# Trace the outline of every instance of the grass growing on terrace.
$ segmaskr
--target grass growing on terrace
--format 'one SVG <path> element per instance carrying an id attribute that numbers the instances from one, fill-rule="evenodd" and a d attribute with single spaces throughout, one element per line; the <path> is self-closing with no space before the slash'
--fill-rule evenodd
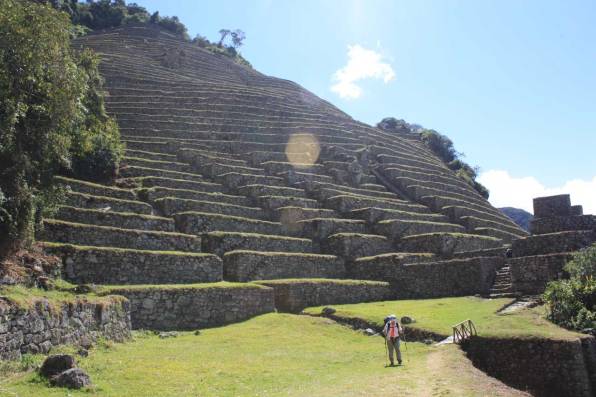
<path id="1" fill-rule="evenodd" d="M 470 318 L 475 324 L 480 335 L 487 336 L 512 337 L 538 337 L 564 339 L 576 339 L 579 334 L 568 331 L 553 324 L 546 320 L 544 307 L 540 306 L 530 309 L 525 309 L 508 314 L 496 314 L 497 310 L 513 300 L 505 298 L 492 300 L 473 297 L 457 297 L 453 298 L 426 299 L 422 300 L 403 300 L 341 305 L 332 305 L 337 311 L 334 315 L 345 318 L 359 318 L 382 327 L 384 316 L 394 313 L 399 317 L 406 315 L 413 317 L 416 321 L 411 327 L 427 330 L 443 335 L 449 335 L 453 332 L 451 326 Z M 322 307 L 305 308 L 307 314 L 320 314 Z"/>
<path id="2" fill-rule="evenodd" d="M 70 391 L 59 388 L 48 388 L 46 382 L 33 373 L 17 373 L 4 377 L 0 383 L 0 395 L 21 396 L 117 396 L 138 397 L 155 396 L 166 397 L 203 396 L 387 396 L 392 395 L 426 396 L 433 395 L 470 396 L 510 396 L 523 395 L 476 370 L 455 346 L 431 347 L 418 343 L 409 343 L 404 367 L 384 368 L 385 351 L 382 338 L 369 337 L 325 319 L 281 314 L 267 314 L 242 323 L 202 331 L 200 335 L 189 332 L 181 332 L 178 337 L 163 339 L 147 333 L 135 333 L 134 341 L 94 349 L 87 358 L 78 358 L 79 366 L 88 371 L 94 384 L 90 390 Z"/>

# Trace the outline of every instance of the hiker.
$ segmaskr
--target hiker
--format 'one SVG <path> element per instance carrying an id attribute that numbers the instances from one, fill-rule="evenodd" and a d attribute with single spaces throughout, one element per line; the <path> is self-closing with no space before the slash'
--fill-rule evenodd
<path id="1" fill-rule="evenodd" d="M 392 314 L 385 318 L 385 325 L 383 329 L 383 333 L 385 336 L 385 340 L 388 350 L 388 354 L 391 366 L 394 366 L 394 349 L 396 354 L 398 365 L 401 365 L 402 361 L 401 353 L 400 348 L 400 341 L 403 331 L 397 320 L 397 317 L 393 314 Z"/>

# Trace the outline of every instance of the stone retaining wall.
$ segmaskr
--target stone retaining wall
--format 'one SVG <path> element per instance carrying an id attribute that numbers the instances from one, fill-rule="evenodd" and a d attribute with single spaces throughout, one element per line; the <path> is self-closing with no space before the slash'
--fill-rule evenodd
<path id="1" fill-rule="evenodd" d="M 215 286 L 195 287 L 154 287 L 112 289 L 111 293 L 125 296 L 130 300 L 132 327 L 136 329 L 181 330 L 189 330 L 208 327 L 214 327 L 245 320 L 257 315 L 274 311 L 274 295 L 272 289 L 256 285 Z"/>
<path id="2" fill-rule="evenodd" d="M 307 307 L 331 304 L 341 304 L 358 303 L 372 301 L 380 301 L 393 299 L 395 296 L 391 288 L 387 283 L 379 282 L 370 282 L 346 280 L 339 280 L 341 281 L 320 279 L 318 280 L 296 280 L 264 281 L 257 283 L 271 287 L 275 290 L 275 306 L 278 311 L 289 312 L 298 312 Z"/>
<path id="3" fill-rule="evenodd" d="M 596 216 L 592 215 L 580 215 L 576 216 L 561 217 L 539 218 L 533 219 L 530 224 L 530 228 L 533 234 L 543 234 L 575 230 L 596 230 Z"/>
<path id="4" fill-rule="evenodd" d="M 209 254 L 173 253 L 110 248 L 85 247 L 81 248 L 69 245 L 47 245 L 44 251 L 62 258 L 64 270 L 63 274 L 70 281 L 77 283 L 118 284 L 151 284 L 213 282 L 222 280 L 222 262 L 219 257 Z"/>
<path id="5" fill-rule="evenodd" d="M 588 397 L 593 396 L 596 389 L 594 366 L 596 362 L 596 342 L 593 337 L 584 337 L 573 340 L 566 341 L 535 338 L 529 339 L 505 339 L 481 337 L 477 336 L 472 338 L 462 346 L 475 366 L 493 376 L 516 388 L 529 391 L 533 396 L 572 397 Z"/>
<path id="6" fill-rule="evenodd" d="M 130 306 L 128 301 L 120 297 L 105 297 L 98 302 L 79 299 L 72 303 L 51 304 L 48 300 L 41 298 L 34 301 L 30 307 L 20 307 L 5 298 L 0 298 L 0 359 L 19 359 L 24 353 L 48 353 L 52 347 L 63 344 L 76 344 L 86 340 L 93 341 L 100 337 L 118 341 L 124 341 L 130 337 Z"/>
<path id="7" fill-rule="evenodd" d="M 267 280 L 285 278 L 301 278 L 305 277 L 312 278 L 340 278 L 345 276 L 345 268 L 343 259 L 330 255 L 323 255 L 276 252 L 233 251 L 227 253 L 223 256 L 224 268 L 224 276 L 226 280 L 242 282 L 257 280 Z"/>
<path id="8" fill-rule="evenodd" d="M 596 231 L 567 231 L 563 232 L 531 236 L 513 241 L 512 246 L 513 256 L 518 257 L 538 255 L 553 253 L 571 252 L 581 249 L 590 245 L 596 240 Z"/>
<path id="9" fill-rule="evenodd" d="M 521 292 L 525 294 L 541 294 L 549 281 L 558 280 L 567 276 L 563 268 L 567 260 L 571 258 L 571 254 L 552 254 L 550 255 L 542 255 L 517 258 L 511 258 L 508 262 L 510 266 L 512 286 L 512 289 L 517 292 Z"/>
<path id="10" fill-rule="evenodd" d="M 495 275 L 495 271 L 504 264 L 504 257 L 487 257 L 460 259 L 432 262 L 428 256 L 415 256 L 411 254 L 388 254 L 369 258 L 362 258 L 348 265 L 348 275 L 353 278 L 386 281 L 391 283 L 398 298 L 429 298 L 451 296 L 462 296 L 488 293 L 492 285 Z"/>

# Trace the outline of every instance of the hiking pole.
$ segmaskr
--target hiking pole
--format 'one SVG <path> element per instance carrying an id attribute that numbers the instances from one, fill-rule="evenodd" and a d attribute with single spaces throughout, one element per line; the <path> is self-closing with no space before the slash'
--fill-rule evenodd
<path id="1" fill-rule="evenodd" d="M 405 326 L 403 329 L 403 336 L 405 348 L 406 355 L 405 353 L 405 358 L 408 359 L 408 356 L 407 351 L 408 353 L 407 343 L 405 335 Z"/>
<path id="2" fill-rule="evenodd" d="M 384 342 L 385 348 L 385 357 L 384 361 L 386 364 L 387 367 L 388 365 L 388 361 L 387 363 L 388 357 L 388 351 L 387 340 L 385 336 L 384 338 L 385 344 Z"/>

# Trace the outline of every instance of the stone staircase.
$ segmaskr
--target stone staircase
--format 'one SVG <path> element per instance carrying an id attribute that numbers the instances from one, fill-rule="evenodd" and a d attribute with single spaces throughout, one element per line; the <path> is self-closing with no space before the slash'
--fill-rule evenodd
<path id="1" fill-rule="evenodd" d="M 489 297 L 493 299 L 498 298 L 512 297 L 516 297 L 520 294 L 515 293 L 513 289 L 512 282 L 511 271 L 510 266 L 507 264 L 502 267 L 496 271 L 495 281 L 491 288 L 489 292 Z"/>
<path id="2" fill-rule="evenodd" d="M 452 173 L 420 143 L 386 133 L 356 121 L 292 82 L 268 77 L 188 44 L 155 27 L 125 27 L 94 33 L 76 40 L 75 45 L 90 47 L 102 55 L 100 69 L 106 80 L 108 112 L 117 118 L 126 150 L 119 177 L 111 187 L 60 177 L 59 182 L 70 187 L 65 203 L 39 236 L 49 251 L 63 257 L 64 276 L 73 282 L 101 284 L 105 293 L 118 293 L 130 299 L 134 328 L 189 329 L 226 324 L 273 310 L 298 311 L 310 305 L 351 303 L 407 297 L 428 297 L 488 293 L 496 270 L 503 267 L 503 257 L 495 254 L 509 240 L 526 234 Z M 184 51 L 184 62 L 174 69 L 164 66 L 161 57 L 165 51 Z"/>

